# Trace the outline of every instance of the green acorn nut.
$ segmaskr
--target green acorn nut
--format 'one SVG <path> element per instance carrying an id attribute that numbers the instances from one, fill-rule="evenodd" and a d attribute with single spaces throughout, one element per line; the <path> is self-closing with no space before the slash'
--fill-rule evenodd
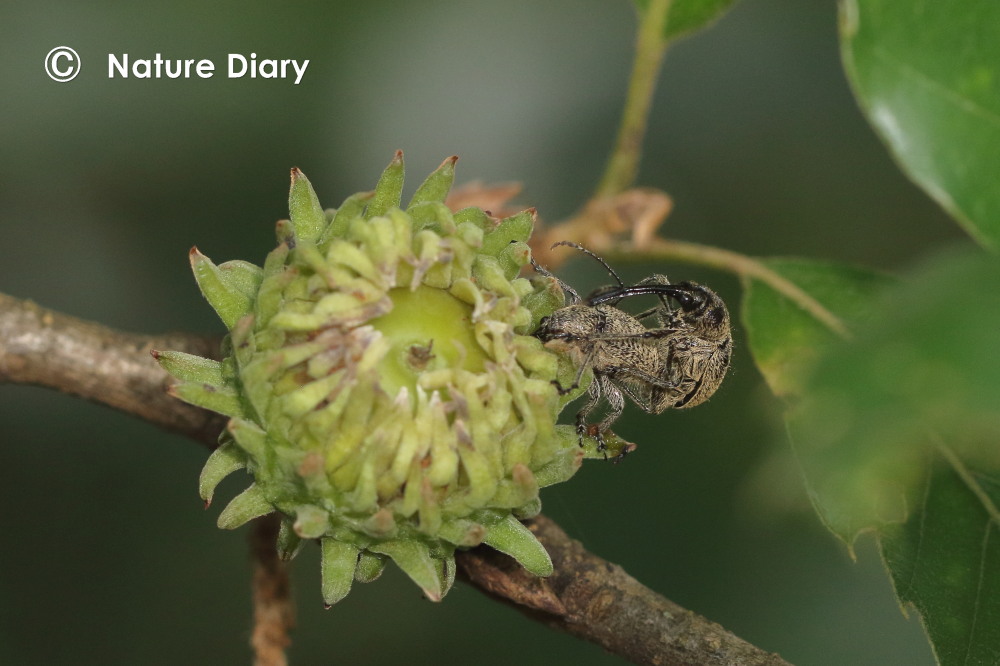
<path id="1" fill-rule="evenodd" d="M 336 210 L 323 211 L 310 183 L 299 169 L 291 170 L 290 220 L 277 223 L 278 245 L 260 267 L 241 260 L 216 265 L 194 248 L 190 260 L 201 291 L 229 329 L 222 363 L 169 350 L 155 354 L 162 366 L 179 381 L 172 389 L 178 398 L 231 418 L 200 478 L 200 494 L 207 503 L 221 479 L 242 467 L 254 481 L 219 514 L 218 525 L 229 530 L 275 510 L 283 517 L 277 546 L 281 556 L 291 559 L 305 540 L 319 540 L 322 554 L 322 595 L 328 605 L 343 599 L 354 582 L 377 579 L 388 559 L 394 561 L 433 601 L 442 598 L 455 580 L 454 550 L 484 543 L 513 557 L 532 573 L 548 576 L 553 564 L 542 546 L 519 520 L 540 511 L 539 488 L 569 479 L 586 457 L 604 457 L 590 446 L 580 449 L 572 426 L 556 426 L 557 413 L 573 396 L 559 397 L 553 379 L 571 377 L 573 369 L 531 335 L 539 320 L 564 303 L 552 280 L 530 281 L 517 275 L 531 256 L 527 243 L 535 217 L 531 210 L 500 220 L 475 207 L 453 212 L 443 204 L 454 178 L 455 157 L 449 158 L 417 189 L 406 209 L 400 207 L 404 163 L 400 151 L 384 171 L 374 191 L 352 195 Z"/>

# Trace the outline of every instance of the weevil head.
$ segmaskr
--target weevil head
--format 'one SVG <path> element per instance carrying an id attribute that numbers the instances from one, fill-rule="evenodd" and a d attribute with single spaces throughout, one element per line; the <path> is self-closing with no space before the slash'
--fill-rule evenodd
<path id="1" fill-rule="evenodd" d="M 672 289 L 670 295 L 679 305 L 678 317 L 697 335 L 708 340 L 721 340 L 731 336 L 731 328 L 729 312 L 723 300 L 713 290 L 694 282 L 685 281 L 671 285 Z"/>

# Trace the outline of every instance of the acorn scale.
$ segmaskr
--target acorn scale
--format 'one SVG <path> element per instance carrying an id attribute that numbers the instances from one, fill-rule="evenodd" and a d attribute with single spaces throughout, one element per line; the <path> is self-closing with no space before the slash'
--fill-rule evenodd
<path id="1" fill-rule="evenodd" d="M 550 556 L 520 520 L 540 512 L 539 488 L 570 479 L 585 457 L 605 457 L 591 446 L 580 449 L 573 427 L 555 424 L 560 409 L 575 396 L 559 396 L 552 380 L 572 375 L 573 367 L 530 335 L 541 319 L 563 305 L 563 295 L 553 280 L 530 281 L 518 275 L 531 258 L 527 243 L 536 216 L 531 209 L 500 220 L 477 207 L 451 211 L 444 202 L 453 182 L 456 157 L 449 158 L 418 187 L 405 209 L 400 206 L 405 164 L 398 151 L 372 191 L 351 195 L 336 209 L 324 211 L 307 177 L 297 169 L 291 170 L 290 219 L 277 222 L 277 245 L 260 266 L 241 260 L 215 264 L 195 248 L 189 257 L 199 288 L 227 327 L 220 362 L 173 351 L 155 352 L 158 361 L 177 381 L 170 390 L 181 400 L 224 414 L 230 419 L 200 477 L 200 495 L 209 504 L 220 480 L 243 468 L 254 480 L 220 512 L 218 526 L 229 530 L 276 511 L 282 518 L 277 547 L 282 558 L 291 559 L 306 540 L 321 544 L 322 599 L 330 606 L 345 597 L 354 581 L 373 581 L 391 559 L 433 600 L 440 600 L 454 583 L 456 549 L 485 544 L 510 555 L 531 572 L 542 577 L 552 572 Z"/>

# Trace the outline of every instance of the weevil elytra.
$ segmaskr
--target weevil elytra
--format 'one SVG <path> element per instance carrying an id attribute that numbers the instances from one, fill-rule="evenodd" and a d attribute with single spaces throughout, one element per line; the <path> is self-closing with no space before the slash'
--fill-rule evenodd
<path id="1" fill-rule="evenodd" d="M 727 306 L 713 290 L 693 282 L 671 283 L 664 275 L 654 275 L 628 287 L 604 260 L 580 245 L 565 241 L 557 244 L 572 247 L 591 256 L 602 264 L 618 284 L 599 288 L 584 299 L 570 286 L 533 261 L 532 265 L 539 274 L 556 279 L 566 295 L 566 304 L 542 320 L 534 334 L 551 349 L 569 354 L 577 369 L 573 383 L 565 388 L 556 382 L 561 395 L 577 389 L 587 368 L 592 369 L 594 378 L 588 390 L 588 399 L 576 417 L 576 427 L 581 443 L 585 435 L 592 434 L 603 448 L 603 436 L 622 414 L 625 394 L 647 413 L 659 414 L 669 408 L 688 408 L 706 401 L 719 387 L 729 368 L 732 349 L 730 321 Z M 659 301 L 658 305 L 634 315 L 616 307 L 623 299 L 654 295 Z M 593 426 L 587 426 L 587 418 L 604 396 L 610 409 L 601 421 Z M 643 321 L 655 320 L 655 326 L 646 326 Z"/>

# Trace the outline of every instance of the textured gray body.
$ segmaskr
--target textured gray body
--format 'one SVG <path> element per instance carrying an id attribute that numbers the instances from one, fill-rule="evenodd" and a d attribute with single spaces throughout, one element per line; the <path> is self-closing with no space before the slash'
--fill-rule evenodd
<path id="1" fill-rule="evenodd" d="M 588 366 L 593 370 L 594 379 L 588 390 L 588 400 L 575 419 L 580 437 L 589 433 L 603 443 L 603 435 L 623 412 L 625 394 L 646 412 L 658 414 L 669 408 L 688 408 L 704 402 L 715 393 L 729 368 L 732 346 L 729 313 L 723 301 L 707 287 L 692 282 L 670 283 L 665 276 L 655 275 L 634 286 L 599 289 L 585 300 L 561 280 L 568 304 L 542 320 L 535 335 L 551 349 L 567 353 L 579 369 L 570 387 L 559 387 L 563 393 L 575 390 Z M 650 294 L 658 298 L 660 304 L 635 316 L 616 307 L 621 299 Z M 586 420 L 603 395 L 611 409 L 597 425 L 588 427 Z M 554 276 L 536 266 L 545 276 Z M 642 323 L 654 319 L 652 327 Z"/>

